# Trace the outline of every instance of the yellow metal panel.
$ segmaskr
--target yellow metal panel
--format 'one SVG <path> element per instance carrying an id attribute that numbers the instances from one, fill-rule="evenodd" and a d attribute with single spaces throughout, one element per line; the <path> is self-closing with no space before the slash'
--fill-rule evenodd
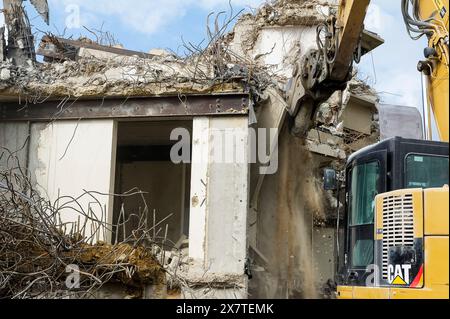
<path id="1" fill-rule="evenodd" d="M 353 296 L 354 299 L 389 299 L 389 288 L 361 287 L 354 287 Z"/>
<path id="2" fill-rule="evenodd" d="M 375 240 L 382 240 L 383 238 L 383 232 L 382 234 L 383 226 L 383 198 L 384 200 L 386 194 L 379 194 L 381 195 L 377 195 L 375 199 L 376 203 L 375 220 L 375 230 L 374 228 L 375 234 Z"/>
<path id="3" fill-rule="evenodd" d="M 419 1 L 419 13 L 423 20 L 424 19 L 429 18 L 432 14 L 436 12 L 436 13 L 435 17 L 440 20 L 446 25 L 448 31 L 449 16 L 450 12 L 449 11 L 449 0 L 421 0 L 423 1 Z M 447 12 L 443 18 L 439 14 L 442 9 L 443 6 Z"/>
<path id="4" fill-rule="evenodd" d="M 447 65 L 442 63 L 437 65 L 436 70 L 430 77 L 429 92 L 429 97 L 439 133 L 440 139 L 445 142 L 449 142 L 449 70 Z"/>
<path id="5" fill-rule="evenodd" d="M 337 289 L 337 294 L 338 299 L 353 299 L 353 287 L 347 286 L 338 286 Z"/>
<path id="6" fill-rule="evenodd" d="M 332 73 L 332 77 L 338 80 L 343 80 L 347 74 L 348 70 L 348 67 L 353 59 L 353 54 L 356 48 L 362 33 L 367 10 L 370 2 L 370 0 L 341 0 L 339 5 L 338 20 L 337 24 L 340 28 L 339 37 L 339 41 Z"/>
<path id="7" fill-rule="evenodd" d="M 425 288 L 421 289 L 401 288 L 390 288 L 390 298 L 395 299 L 449 299 L 449 243 L 448 236 L 426 236 L 424 240 L 425 256 L 424 277 Z"/>
<path id="8" fill-rule="evenodd" d="M 417 238 L 422 238 L 424 233 L 423 216 L 424 209 L 423 202 L 423 190 L 421 189 L 417 189 L 412 192 L 413 198 L 414 221 L 414 237 Z"/>
<path id="9" fill-rule="evenodd" d="M 446 186 L 445 188 L 433 189 L 428 189 L 424 191 L 424 199 L 425 209 L 424 213 L 425 229 L 425 235 L 449 235 L 449 190 Z"/>
<path id="10" fill-rule="evenodd" d="M 448 299 L 448 286 L 445 291 L 444 287 L 436 287 L 432 289 L 425 288 L 425 289 L 400 288 L 390 288 L 390 299 Z"/>
<path id="11" fill-rule="evenodd" d="M 447 286 L 447 294 L 448 296 L 449 278 L 449 236 L 426 236 L 424 241 L 425 255 L 424 278 L 426 287 L 432 289 L 436 286 Z"/>

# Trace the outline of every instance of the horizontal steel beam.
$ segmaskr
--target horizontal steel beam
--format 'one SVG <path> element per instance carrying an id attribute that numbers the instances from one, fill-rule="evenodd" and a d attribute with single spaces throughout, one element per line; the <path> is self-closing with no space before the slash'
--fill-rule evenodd
<path id="1" fill-rule="evenodd" d="M 0 103 L 0 121 L 40 121 L 57 120 L 127 118 L 175 117 L 206 116 L 224 116 L 229 115 L 248 114 L 249 100 L 249 95 L 242 93 L 227 94 L 188 95 L 157 97 L 139 97 L 116 99 L 101 99 L 57 101 L 49 101 L 39 104 L 22 104 L 7 102 L 9 103 Z"/>
<path id="2" fill-rule="evenodd" d="M 111 53 L 121 56 L 136 56 L 140 58 L 145 58 L 150 59 L 155 57 L 155 55 L 149 54 L 143 52 L 135 51 L 119 48 L 112 47 L 101 45 L 95 43 L 91 43 L 55 37 L 44 36 L 41 40 L 37 53 L 46 57 L 63 59 L 64 58 L 76 59 L 76 56 L 80 48 L 84 48 Z M 64 52 L 70 47 L 73 52 Z M 53 47 L 49 48 L 48 44 L 53 44 Z M 65 55 L 69 53 L 69 55 Z"/>

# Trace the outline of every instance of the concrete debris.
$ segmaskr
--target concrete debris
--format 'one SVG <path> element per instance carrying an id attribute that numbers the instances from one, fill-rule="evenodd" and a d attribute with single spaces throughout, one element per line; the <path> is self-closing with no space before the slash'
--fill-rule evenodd
<path id="1" fill-rule="evenodd" d="M 206 76 L 210 71 L 206 65 L 196 67 L 199 74 L 204 75 L 203 79 L 195 75 L 195 66 L 182 60 L 178 60 L 170 57 L 157 57 L 153 59 L 144 59 L 133 57 L 120 57 L 107 60 L 92 58 L 82 58 L 77 61 L 66 61 L 62 64 L 50 63 L 39 65 L 34 69 L 10 66 L 12 76 L 9 80 L 0 84 L 1 94 L 5 96 L 21 96 L 31 101 L 48 97 L 82 97 L 139 96 L 164 94 L 168 95 L 185 92 L 198 93 L 214 92 L 215 90 L 228 91 L 235 91 L 240 89 L 239 83 L 214 83 L 212 75 Z M 2 64 L 2 68 L 8 67 Z"/>
<path id="2" fill-rule="evenodd" d="M 15 65 L 22 65 L 32 63 L 34 63 L 36 58 L 34 46 L 34 38 L 32 32 L 30 23 L 21 0 L 3 0 L 3 11 L 5 18 L 5 23 L 8 33 L 8 45 L 5 47 L 3 39 L 1 42 L 2 47 L 1 52 L 0 61 L 4 61 L 5 59 L 4 53 L 6 52 L 6 58 Z M 31 2 L 43 19 L 48 25 L 49 19 L 49 13 L 47 0 L 32 0 Z M 0 37 L 4 39 L 4 29 L 0 29 L 1 33 Z"/>
<path id="3" fill-rule="evenodd" d="M 99 238 L 102 233 L 119 225 L 109 225 L 90 211 L 85 213 L 80 206 L 77 225 L 62 222 L 68 207 L 63 202 L 66 197 L 62 197 L 53 205 L 40 195 L 20 166 L 18 158 L 8 150 L 0 147 L 0 158 L 8 158 L 8 165 L 0 167 L 0 234 L 0 244 L 2 248 L 0 256 L 0 298 L 40 298 L 44 295 L 57 295 L 62 298 L 75 295 L 79 298 L 88 298 L 100 290 L 105 283 L 119 282 L 133 292 L 135 298 L 140 298 L 146 286 L 165 285 L 165 271 L 152 252 L 156 246 L 147 247 L 134 240 L 132 245 L 129 237 L 113 245 L 104 243 Z M 142 223 L 135 230 L 134 235 L 149 232 Z M 89 235 L 89 227 L 96 230 Z M 80 199 L 72 198 L 73 203 Z"/>
<path id="4" fill-rule="evenodd" d="M 47 0 L 30 0 L 31 4 L 35 7 L 36 11 L 40 14 L 43 19 L 45 23 L 49 24 L 49 9 L 48 5 Z"/>
<path id="5" fill-rule="evenodd" d="M 275 49 L 280 51 L 280 48 L 270 47 L 266 47 L 266 52 L 260 52 L 255 54 L 251 54 L 258 42 L 261 41 L 261 34 L 264 29 L 283 28 L 286 32 L 283 37 L 287 41 L 293 41 L 289 39 L 295 31 L 295 27 L 314 27 L 326 20 L 329 7 L 335 1 L 327 1 L 313 0 L 309 1 L 299 0 L 281 0 L 279 1 L 273 1 L 263 5 L 255 14 L 245 14 L 240 17 L 233 30 L 226 38 L 227 42 L 231 43 L 231 48 L 236 54 L 252 56 L 255 61 L 264 62 L 264 57 Z M 298 61 L 295 57 L 299 58 L 298 53 L 301 44 L 294 42 L 290 50 L 293 51 L 284 57 L 289 60 L 285 62 L 293 64 Z M 284 48 L 291 46 L 288 42 Z M 302 38 L 297 35 L 297 39 Z"/>
<path id="6" fill-rule="evenodd" d="M 380 136 L 378 112 L 375 107 L 379 100 L 379 97 L 373 89 L 365 83 L 355 77 L 348 84 L 347 89 L 343 92 L 336 92 L 325 102 L 320 105 L 317 112 L 316 121 L 317 128 L 312 130 L 309 134 L 307 138 L 308 149 L 312 152 L 343 160 L 356 150 L 378 141 Z"/>
<path id="7" fill-rule="evenodd" d="M 2 68 L 0 72 L 0 79 L 3 81 L 9 81 L 11 77 L 11 71 L 7 68 Z"/>
<path id="8" fill-rule="evenodd" d="M 154 48 L 156 49 L 151 49 L 149 52 L 149 54 L 155 56 L 167 57 L 171 56 L 174 57 L 176 56 L 172 53 L 166 50 L 162 49 L 158 49 Z"/>
<path id="9" fill-rule="evenodd" d="M 336 1 L 316 0 L 311 1 L 303 0 L 283 0 L 279 1 L 273 1 L 261 7 L 254 19 L 259 25 L 293 26 L 297 25 L 310 26 L 315 26 L 325 21 L 328 14 L 328 9 L 330 5 L 336 4 Z"/>
<path id="10" fill-rule="evenodd" d="M 4 26 L 0 27 L 0 62 L 3 63 L 7 58 L 7 48 L 5 36 L 5 30 L 6 30 Z"/>
<path id="11" fill-rule="evenodd" d="M 77 54 L 67 46 L 59 46 L 63 49 L 48 49 L 53 51 L 52 59 L 66 60 L 61 63 L 50 63 L 38 64 L 33 68 L 3 63 L 0 68 L 10 68 L 11 78 L 0 83 L 0 95 L 7 96 L 19 96 L 32 102 L 45 98 L 82 97 L 138 96 L 161 95 L 176 95 L 186 93 L 206 93 L 243 91 L 245 87 L 249 87 L 257 97 L 269 85 L 273 82 L 269 74 L 262 68 L 257 68 L 253 65 L 245 65 L 243 61 L 238 58 L 234 58 L 224 53 L 213 55 L 207 51 L 184 58 L 180 58 L 173 55 L 160 52 L 156 54 L 141 54 L 145 57 L 124 55 L 125 50 L 108 48 L 108 52 L 98 49 L 100 46 L 84 46 L 80 44 L 83 50 L 77 50 Z M 213 66 L 219 64 L 223 66 L 219 75 Z M 68 40 L 58 43 L 68 44 Z M 56 42 L 52 43 L 56 47 Z"/>

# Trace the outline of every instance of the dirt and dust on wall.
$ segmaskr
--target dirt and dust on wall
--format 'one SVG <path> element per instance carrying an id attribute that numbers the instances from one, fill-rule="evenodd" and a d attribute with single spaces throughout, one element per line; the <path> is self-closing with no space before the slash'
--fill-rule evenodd
<path id="1" fill-rule="evenodd" d="M 249 292 L 252 297 L 263 298 L 332 298 L 335 278 L 339 263 L 338 252 L 344 250 L 337 237 L 343 230 L 336 225 L 344 225 L 343 219 L 344 191 L 327 191 L 323 189 L 323 171 L 328 167 L 342 173 L 347 157 L 358 149 L 379 141 L 379 127 L 375 106 L 376 95 L 366 84 L 353 79 L 344 93 L 338 92 L 319 107 L 315 125 L 304 140 L 291 134 L 289 117 L 284 120 L 279 136 L 278 155 L 278 173 L 265 177 L 249 212 L 250 255 L 254 266 L 253 278 L 250 282 Z M 348 108 L 361 108 L 363 116 L 369 127 L 363 132 L 348 127 L 355 119 L 348 114 Z M 370 98 L 371 107 L 353 102 L 353 94 L 360 97 Z M 339 174 L 341 187 L 345 187 L 344 174 Z M 340 103 L 343 94 L 344 104 Z"/>
<path id="2" fill-rule="evenodd" d="M 315 47 L 316 26 L 326 18 L 330 6 L 337 3 L 332 1 L 280 1 L 264 5 L 255 15 L 245 15 L 239 20 L 229 38 L 233 51 L 250 58 L 269 69 L 277 80 L 275 92 L 261 97 L 260 102 L 255 108 L 255 127 L 261 128 L 277 127 L 279 131 L 278 142 L 278 172 L 262 178 L 254 176 L 257 168 L 252 169 L 251 195 L 252 199 L 249 214 L 249 252 L 252 265 L 252 278 L 249 282 L 249 295 L 253 298 L 332 298 L 340 247 L 337 224 L 342 224 L 343 201 L 342 194 L 335 191 L 324 191 L 322 182 L 323 168 L 343 169 L 348 156 L 355 151 L 379 140 L 379 126 L 376 105 L 379 99 L 375 91 L 359 79 L 356 70 L 345 91 L 336 91 L 329 99 L 318 106 L 314 125 L 305 138 L 296 137 L 291 133 L 292 115 L 286 111 L 290 106 L 286 104 L 286 87 L 293 72 L 293 66 L 310 49 Z"/>

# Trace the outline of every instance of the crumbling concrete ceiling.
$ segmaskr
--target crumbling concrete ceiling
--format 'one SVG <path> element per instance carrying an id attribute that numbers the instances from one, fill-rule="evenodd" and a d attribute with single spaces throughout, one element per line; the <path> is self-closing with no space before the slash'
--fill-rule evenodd
<path id="1" fill-rule="evenodd" d="M 7 63 L 1 65 L 2 80 L 0 84 L 0 96 L 28 98 L 31 102 L 46 99 L 68 97 L 141 96 L 199 93 L 230 92 L 243 91 L 243 86 L 237 81 L 213 81 L 210 68 L 207 64 L 200 65 L 192 61 L 179 59 L 173 56 L 157 57 L 150 59 L 121 56 L 107 60 L 92 58 L 83 58 L 76 61 L 66 61 L 62 63 L 46 63 L 31 67 L 17 67 Z"/>
<path id="2" fill-rule="evenodd" d="M 329 7 L 337 4 L 338 1 L 334 0 L 281 0 L 274 2 L 263 5 L 255 16 L 255 21 L 259 24 L 263 25 L 278 26 L 296 25 L 313 26 L 325 21 L 327 16 Z"/>
<path id="3" fill-rule="evenodd" d="M 140 96 L 186 93 L 186 94 L 242 91 L 249 87 L 257 97 L 267 86 L 276 86 L 283 77 L 269 72 L 264 64 L 259 63 L 250 56 L 242 56 L 233 52 L 232 40 L 234 32 L 227 34 L 224 30 L 210 36 L 214 39 L 209 46 L 203 49 L 193 46 L 186 48 L 192 52 L 185 59 L 168 52 L 152 55 L 138 53 L 134 56 L 118 52 L 115 56 L 101 54 L 112 50 L 107 48 L 93 50 L 77 50 L 77 56 L 62 63 L 46 63 L 33 66 L 15 66 L 7 61 L 1 64 L 0 98 L 4 99 L 25 98 L 32 102 L 47 99 L 67 97 Z M 242 25 L 250 22 L 253 28 L 252 32 L 257 36 L 260 29 L 266 26 L 278 26 L 295 25 L 312 26 L 326 19 L 327 7 L 336 1 L 313 0 L 309 1 L 291 1 L 283 0 L 262 6 L 254 15 L 244 15 L 238 21 L 235 29 Z M 43 2 L 34 2 L 39 13 L 49 13 Z M 67 44 L 53 37 L 52 45 L 57 48 Z M 86 39 L 79 41 L 80 47 L 86 47 Z M 45 56 L 49 51 L 41 50 Z M 72 45 L 77 41 L 72 41 Z"/>

